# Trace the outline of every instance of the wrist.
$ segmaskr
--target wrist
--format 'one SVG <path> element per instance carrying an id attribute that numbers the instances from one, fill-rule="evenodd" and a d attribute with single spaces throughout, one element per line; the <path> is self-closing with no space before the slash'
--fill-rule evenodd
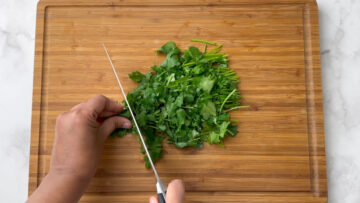
<path id="1" fill-rule="evenodd" d="M 90 181 L 93 177 L 95 175 L 95 171 L 83 170 L 77 170 L 67 167 L 50 167 L 50 169 L 48 175 L 48 176 L 53 177 L 58 177 L 63 178 L 67 180 L 77 181 L 84 182 L 90 182 Z"/>
<path id="2" fill-rule="evenodd" d="M 83 186 L 84 185 L 86 187 L 90 181 L 92 177 L 92 176 L 84 174 L 81 174 L 73 172 L 69 172 L 54 170 L 50 170 L 46 177 L 46 178 L 56 182 L 60 184 L 63 182 L 69 184 L 79 185 Z"/>
<path id="3" fill-rule="evenodd" d="M 32 195 L 29 199 L 28 203 L 32 203 L 34 202 L 39 203 L 54 202 L 52 203 L 69 202 L 78 202 L 80 198 L 85 191 L 91 179 L 91 177 L 80 176 L 75 174 L 70 173 L 66 173 L 60 172 L 56 170 L 50 170 L 37 189 Z"/>

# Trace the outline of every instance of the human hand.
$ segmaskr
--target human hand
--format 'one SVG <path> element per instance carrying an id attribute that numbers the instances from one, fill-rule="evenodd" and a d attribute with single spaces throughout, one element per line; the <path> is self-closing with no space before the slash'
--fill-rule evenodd
<path id="1" fill-rule="evenodd" d="M 104 96 L 99 95 L 86 102 L 77 105 L 68 112 L 59 115 L 56 122 L 56 127 L 55 138 L 49 172 L 35 192 L 29 198 L 28 203 L 44 203 L 48 202 L 61 203 L 77 202 L 80 198 L 96 171 L 101 154 L 103 150 L 103 145 L 109 134 L 117 128 L 132 128 L 132 123 L 124 117 L 114 116 L 123 109 L 122 105 L 118 104 Z"/>
<path id="2" fill-rule="evenodd" d="M 178 179 L 171 181 L 169 185 L 168 186 L 166 196 L 166 203 L 183 203 L 185 198 L 185 191 L 184 186 L 182 181 Z M 158 200 L 156 196 L 151 196 L 150 199 L 150 203 L 158 203 Z"/>
<path id="3" fill-rule="evenodd" d="M 84 103 L 81 103 L 73 107 L 70 111 L 59 115 L 56 122 L 56 131 L 49 173 L 54 173 L 63 175 L 74 176 L 81 179 L 91 179 L 94 175 L 96 171 L 105 140 L 116 128 L 131 128 L 132 124 L 128 119 L 114 115 L 123 110 L 123 106 L 118 104 L 104 96 L 99 95 Z M 103 122 L 98 121 L 103 120 Z"/>

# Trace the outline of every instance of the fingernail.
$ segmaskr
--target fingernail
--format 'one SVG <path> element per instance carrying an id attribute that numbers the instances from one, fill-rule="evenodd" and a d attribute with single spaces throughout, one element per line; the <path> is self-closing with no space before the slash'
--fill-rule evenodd
<path id="1" fill-rule="evenodd" d="M 128 129 L 132 127 L 132 124 L 129 122 L 124 122 L 123 124 L 123 128 L 127 128 Z"/>
<path id="2" fill-rule="evenodd" d="M 153 197 L 150 198 L 150 203 L 157 203 L 157 200 Z"/>

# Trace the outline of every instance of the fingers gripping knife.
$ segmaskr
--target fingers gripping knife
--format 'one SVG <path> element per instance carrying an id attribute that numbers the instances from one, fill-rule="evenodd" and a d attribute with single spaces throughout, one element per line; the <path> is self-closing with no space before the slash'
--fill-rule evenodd
<path id="1" fill-rule="evenodd" d="M 166 188 L 165 186 L 160 179 L 156 169 L 154 165 L 151 157 L 148 150 L 143 138 L 142 134 L 136 120 L 126 96 L 123 88 L 121 83 L 114 66 L 111 58 L 104 44 L 103 45 L 104 49 L 106 54 L 108 58 L 112 68 L 117 80 L 119 86 L 124 97 L 126 103 L 130 112 L 132 118 L 134 122 L 140 138 L 144 149 L 148 158 L 156 178 L 156 186 L 159 203 L 165 203 L 166 197 Z"/>

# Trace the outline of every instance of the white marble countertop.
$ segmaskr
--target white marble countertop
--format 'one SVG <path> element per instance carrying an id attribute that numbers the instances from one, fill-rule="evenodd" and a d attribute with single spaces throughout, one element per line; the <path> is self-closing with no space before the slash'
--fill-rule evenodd
<path id="1" fill-rule="evenodd" d="M 320 17 L 319 15 L 322 67 L 326 145 L 327 160 L 329 203 L 360 203 L 360 197 L 360 0 L 318 0 Z M 35 34 L 36 0 L 0 0 L 0 110 L 1 114 L 0 119 L 0 202 L 12 203 L 17 202 L 23 202 L 27 199 L 31 112 L 32 96 L 33 65 Z"/>

